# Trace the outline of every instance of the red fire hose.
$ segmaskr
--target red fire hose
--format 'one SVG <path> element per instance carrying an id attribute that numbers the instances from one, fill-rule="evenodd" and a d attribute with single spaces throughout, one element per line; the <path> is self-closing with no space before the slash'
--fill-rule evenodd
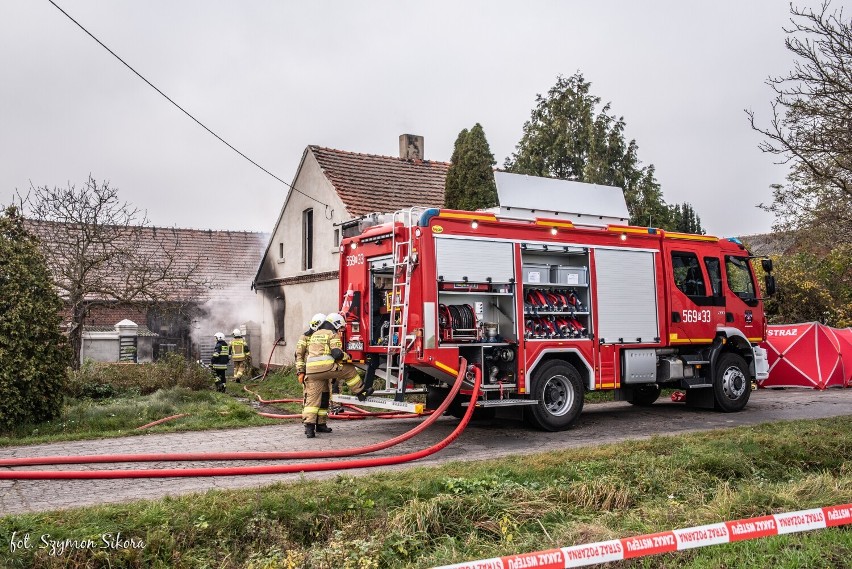
<path id="1" fill-rule="evenodd" d="M 185 413 L 181 413 L 160 419 L 141 426 L 136 428 L 136 430 L 140 430 L 144 429 L 161 424 L 168 421 L 188 416 L 189 414 Z"/>
<path id="2" fill-rule="evenodd" d="M 263 374 L 262 373 L 261 381 L 265 379 L 269 371 L 270 367 L 271 360 L 274 353 L 275 349 L 278 345 L 284 338 L 282 337 L 277 339 L 272 348 L 270 352 L 266 367 Z"/>
<path id="3" fill-rule="evenodd" d="M 0 459 L 0 467 L 30 466 L 60 464 L 82 464 L 132 462 L 218 461 L 231 460 L 279 460 L 302 459 L 333 458 L 352 456 L 371 453 L 397 445 L 417 435 L 437 421 L 445 412 L 460 390 L 467 366 L 466 360 L 462 358 L 459 363 L 460 370 L 455 382 L 444 400 L 439 406 L 427 419 L 410 430 L 386 441 L 367 446 L 344 449 L 313 451 L 291 451 L 285 452 L 269 451 L 218 453 L 192 453 L 97 455 L 31 457 Z M 0 472 L 0 479 L 9 474 L 19 474 L 19 471 Z"/>
<path id="4" fill-rule="evenodd" d="M 361 468 L 392 465 L 399 464 L 423 458 L 443 449 L 457 438 L 468 424 L 475 408 L 475 403 L 480 391 L 481 374 L 477 367 L 470 402 L 462 419 L 453 432 L 440 442 L 421 450 L 401 455 L 368 459 L 296 464 L 240 467 L 227 467 L 175 469 L 118 470 L 62 471 L 0 471 L 0 479 L 103 479 L 193 477 L 280 474 Z M 466 365 L 462 365 L 455 387 L 461 383 L 461 377 L 465 371 Z M 428 420 L 439 415 L 429 416 Z"/>

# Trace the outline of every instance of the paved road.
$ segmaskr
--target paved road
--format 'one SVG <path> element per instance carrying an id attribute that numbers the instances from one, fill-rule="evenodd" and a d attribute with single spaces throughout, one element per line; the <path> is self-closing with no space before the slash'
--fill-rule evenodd
<path id="1" fill-rule="evenodd" d="M 625 403 L 606 403 L 587 406 L 574 428 L 562 433 L 545 433 L 533 430 L 518 422 L 496 422 L 474 423 L 453 444 L 436 454 L 421 460 L 391 468 L 397 469 L 436 464 L 456 460 L 474 460 L 541 451 L 595 445 L 662 434 L 692 432 L 791 419 L 842 416 L 852 417 L 852 389 L 820 391 L 808 390 L 761 390 L 753 393 L 749 406 L 743 412 L 731 414 L 685 408 L 683 404 L 661 400 L 651 408 L 638 408 Z M 60 455 L 190 452 L 270 451 L 345 448 L 379 442 L 407 431 L 416 424 L 416 420 L 333 421 L 334 433 L 309 440 L 304 437 L 300 425 L 290 422 L 274 426 L 200 432 L 159 434 L 94 441 L 58 443 L 0 449 L 0 458 Z M 0 480 L 0 514 L 43 511 L 95 504 L 116 503 L 224 489 L 256 487 L 280 481 L 334 477 L 341 471 L 302 474 L 230 476 L 183 478 L 92 480 Z M 444 416 L 429 430 L 407 442 L 372 456 L 387 456 L 418 450 L 443 439 L 459 422 Z M 215 463 L 151 463 L 29 467 L 21 469 L 123 469 L 258 465 L 258 462 L 232 461 Z M 354 474 L 376 472 L 377 467 L 348 471 Z"/>

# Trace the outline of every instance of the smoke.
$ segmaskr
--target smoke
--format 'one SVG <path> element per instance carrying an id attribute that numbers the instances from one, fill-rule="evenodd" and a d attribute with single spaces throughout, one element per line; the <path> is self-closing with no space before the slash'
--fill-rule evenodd
<path id="1" fill-rule="evenodd" d="M 262 315 L 262 299 L 246 286 L 242 285 L 225 288 L 214 288 L 210 292 L 211 298 L 200 305 L 198 314 L 192 321 L 190 334 L 193 344 L 204 354 L 211 352 L 215 342 L 213 335 L 218 332 L 222 332 L 226 337 L 230 337 L 235 328 L 239 328 L 248 338 L 251 344 L 254 331 L 254 343 L 260 348 L 260 339 L 259 334 Z"/>

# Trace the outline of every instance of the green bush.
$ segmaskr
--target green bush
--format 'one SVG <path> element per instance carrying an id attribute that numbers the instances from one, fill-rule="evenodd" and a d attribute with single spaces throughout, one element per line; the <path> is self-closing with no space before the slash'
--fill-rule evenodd
<path id="1" fill-rule="evenodd" d="M 65 393 L 70 397 L 99 399 L 134 392 L 144 395 L 151 394 L 158 390 L 173 387 L 181 387 L 193 390 L 209 389 L 213 381 L 210 371 L 200 365 L 174 353 L 168 353 L 156 363 L 148 364 L 108 363 L 93 362 L 87 359 L 78 371 L 70 370 Z"/>
<path id="2" fill-rule="evenodd" d="M 22 218 L 14 207 L 8 207 L 0 215 L 0 430 L 22 423 L 48 421 L 60 415 L 62 402 L 62 388 L 65 381 L 65 370 L 70 358 L 67 342 L 60 332 L 59 312 L 63 305 L 54 287 L 52 278 L 39 247 L 37 238 L 28 231 Z"/>

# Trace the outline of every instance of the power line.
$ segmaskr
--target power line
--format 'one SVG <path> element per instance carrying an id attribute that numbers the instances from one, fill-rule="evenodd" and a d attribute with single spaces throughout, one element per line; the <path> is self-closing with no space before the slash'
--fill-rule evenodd
<path id="1" fill-rule="evenodd" d="M 192 120 L 217 139 L 256 167 L 294 191 L 330 209 L 331 206 L 303 192 L 282 179 L 259 164 L 225 140 L 205 125 L 153 84 L 102 42 L 52 0 L 47 0 L 88 35 L 130 70 L 158 93 Z"/>

